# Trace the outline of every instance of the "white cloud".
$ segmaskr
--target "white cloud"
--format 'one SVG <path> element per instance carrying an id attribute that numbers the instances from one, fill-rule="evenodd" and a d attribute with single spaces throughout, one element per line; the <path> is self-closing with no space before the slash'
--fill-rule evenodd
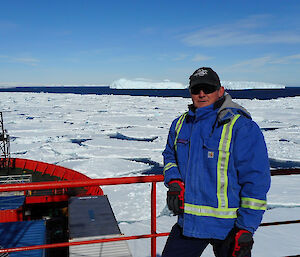
<path id="1" fill-rule="evenodd" d="M 296 54 L 294 55 L 284 56 L 280 58 L 277 58 L 272 61 L 273 64 L 291 64 L 296 62 L 300 62 L 300 54 Z"/>
<path id="2" fill-rule="evenodd" d="M 187 58 L 188 56 L 188 55 L 183 53 L 181 54 L 177 54 L 174 58 L 173 56 L 173 61 L 181 61 Z"/>
<path id="3" fill-rule="evenodd" d="M 39 60 L 34 58 L 11 58 L 11 62 L 17 63 L 21 63 L 29 65 L 33 65 L 34 66 L 38 64 L 39 62 Z"/>
<path id="4" fill-rule="evenodd" d="M 271 63 L 272 61 L 272 57 L 270 56 L 265 56 L 257 58 L 247 60 L 237 63 L 233 65 L 231 65 L 231 68 L 249 68 L 247 69 L 263 67 L 264 66 Z"/>
<path id="5" fill-rule="evenodd" d="M 192 60 L 192 61 L 197 62 L 208 60 L 213 59 L 212 57 L 207 56 L 199 54 L 198 54 L 194 56 Z"/>
<path id="6" fill-rule="evenodd" d="M 141 34 L 146 35 L 153 35 L 157 33 L 157 28 L 153 27 L 147 27 L 143 28 L 140 32 Z"/>
<path id="7" fill-rule="evenodd" d="M 195 54 L 197 55 L 192 56 L 189 54 L 181 53 L 177 53 L 179 54 L 175 54 L 173 57 L 169 57 L 169 55 L 164 55 L 164 59 L 166 60 L 171 59 L 173 61 L 178 61 L 187 60 L 185 59 L 191 60 L 195 62 L 198 62 L 213 59 L 213 57 L 208 56 L 200 54 Z M 162 59 L 162 55 L 160 55 L 161 60 Z"/>
<path id="8" fill-rule="evenodd" d="M 0 55 L 0 61 L 10 63 L 19 63 L 29 65 L 35 66 L 36 65 L 40 62 L 38 59 L 34 58 L 28 56 L 28 57 L 23 56 L 19 57 L 15 57 L 3 55 Z"/>
<path id="9" fill-rule="evenodd" d="M 144 56 L 136 55 L 119 55 L 117 56 L 112 56 L 112 57 L 107 59 L 108 62 L 127 63 L 128 62 L 141 62 L 145 60 L 145 57 Z"/>
<path id="10" fill-rule="evenodd" d="M 207 27 L 201 29 L 181 36 L 183 42 L 189 46 L 227 46 L 236 45 L 259 44 L 286 43 L 300 43 L 300 31 L 290 30 L 291 31 L 281 30 L 271 31 L 275 25 L 272 24 L 268 27 L 268 23 L 271 17 L 267 15 L 258 15 L 256 16 L 251 16 L 245 19 L 236 22 L 231 24 L 225 24 Z"/>
<path id="11" fill-rule="evenodd" d="M 256 58 L 245 60 L 234 64 L 227 67 L 226 70 L 237 70 L 245 72 L 250 71 L 248 72 L 256 71 L 260 68 L 265 67 L 272 65 L 275 65 L 290 64 L 288 65 L 300 63 L 300 54 L 296 54 L 294 55 L 284 56 L 280 57 L 272 55 L 268 55 Z"/>

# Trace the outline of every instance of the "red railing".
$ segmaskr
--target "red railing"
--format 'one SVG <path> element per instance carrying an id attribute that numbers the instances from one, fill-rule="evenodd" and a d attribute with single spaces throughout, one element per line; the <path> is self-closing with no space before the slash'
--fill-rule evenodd
<path id="1" fill-rule="evenodd" d="M 80 181 L 67 181 L 45 182 L 34 183 L 18 184 L 0 185 L 0 192 L 9 191 L 15 191 L 36 190 L 60 188 L 78 187 L 87 186 L 95 186 L 116 185 L 138 183 L 152 183 L 151 196 L 151 234 L 121 237 L 115 237 L 103 239 L 83 241 L 40 245 L 4 249 L 0 249 L 0 253 L 6 253 L 50 248 L 65 247 L 77 245 L 87 244 L 102 243 L 116 241 L 140 239 L 147 238 L 151 238 L 151 257 L 156 257 L 156 237 L 169 236 L 169 232 L 163 233 L 156 233 L 156 182 L 163 182 L 163 175 L 154 175 L 152 176 L 147 176 L 125 177 L 117 178 L 95 179 Z M 272 175 L 285 175 L 300 174 L 300 169 L 293 169 L 291 170 L 281 170 L 271 171 Z M 266 226 L 297 223 L 300 223 L 300 220 L 294 220 L 292 221 L 273 222 L 267 223 L 262 223 L 261 226 Z"/>
<path id="2" fill-rule="evenodd" d="M 24 170 L 29 170 L 42 175 L 48 175 L 52 177 L 56 177 L 58 181 L 59 180 L 65 180 L 69 181 L 78 180 L 90 180 L 91 178 L 81 173 L 71 169 L 61 166 L 34 160 L 19 158 L 11 158 L 9 167 L 12 168 L 20 168 Z M 97 187 L 89 187 L 86 193 L 84 194 L 95 195 L 103 195 L 103 191 L 100 187 L 96 186 Z"/>
<path id="3" fill-rule="evenodd" d="M 169 236 L 169 233 L 156 233 L 156 182 L 162 182 L 164 178 L 163 175 L 156 175 L 154 176 L 143 176 L 129 177 L 115 178 L 97 179 L 74 181 L 76 180 L 70 181 L 42 182 L 34 183 L 18 184 L 0 185 L 0 192 L 5 192 L 33 190 L 40 190 L 60 188 L 78 187 L 97 186 L 112 185 L 116 185 L 138 183 L 152 183 L 151 194 L 151 234 L 131 236 L 125 237 L 118 237 L 94 240 L 62 243 L 40 245 L 23 247 L 3 249 L 0 249 L 0 253 L 5 253 L 42 249 L 73 246 L 75 245 L 88 244 L 101 243 L 115 241 L 130 240 L 147 238 L 151 238 L 151 255 L 152 257 L 156 256 L 156 237 Z"/>

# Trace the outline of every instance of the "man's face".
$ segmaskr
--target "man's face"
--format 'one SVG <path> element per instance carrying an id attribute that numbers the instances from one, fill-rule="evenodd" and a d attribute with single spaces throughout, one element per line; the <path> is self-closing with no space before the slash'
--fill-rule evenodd
<path id="1" fill-rule="evenodd" d="M 201 90 L 201 86 L 197 87 L 199 86 L 195 86 L 191 92 L 191 97 L 195 108 L 201 108 L 210 105 L 214 103 L 221 98 L 224 94 L 224 87 L 221 87 L 217 90 L 211 93 L 205 93 L 206 90 Z M 198 91 L 197 88 L 198 87 Z"/>

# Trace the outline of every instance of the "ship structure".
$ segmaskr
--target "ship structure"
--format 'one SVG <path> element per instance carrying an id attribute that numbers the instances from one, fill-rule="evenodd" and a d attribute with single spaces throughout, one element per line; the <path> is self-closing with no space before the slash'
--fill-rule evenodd
<path id="1" fill-rule="evenodd" d="M 14 248 L 35 245 L 52 244 L 66 242 L 74 242 L 88 240 L 95 240 L 112 236 L 117 237 L 122 235 L 108 198 L 99 186 L 90 186 L 88 187 L 80 187 L 4 192 L 0 192 L 0 249 Z M 0 185 L 41 182 L 72 181 L 83 181 L 92 179 L 77 171 L 56 165 L 34 160 L 10 157 L 10 137 L 4 127 L 2 111 L 0 113 L 1 122 L 0 133 Z M 69 247 L 64 247 L 5 253 L 0 256 L 23 257 L 65 257 L 70 256 L 75 257 L 84 256 L 88 257 L 109 256 L 132 256 L 125 240 L 115 242 L 82 245 L 73 245 Z"/>

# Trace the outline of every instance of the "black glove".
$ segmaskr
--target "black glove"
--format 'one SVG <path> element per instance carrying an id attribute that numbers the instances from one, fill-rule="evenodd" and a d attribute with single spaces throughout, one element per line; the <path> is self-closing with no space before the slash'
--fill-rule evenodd
<path id="1" fill-rule="evenodd" d="M 251 257 L 251 250 L 254 242 L 253 239 L 252 233 L 246 230 L 240 229 L 236 227 L 234 229 L 230 231 L 230 232 L 225 240 L 225 242 L 229 243 L 230 245 L 230 251 L 228 256 L 233 257 Z"/>
<path id="2" fill-rule="evenodd" d="M 168 207 L 174 214 L 175 215 L 182 214 L 184 211 L 184 183 L 180 180 L 173 180 L 168 183 L 169 189 L 167 193 L 167 203 Z"/>

